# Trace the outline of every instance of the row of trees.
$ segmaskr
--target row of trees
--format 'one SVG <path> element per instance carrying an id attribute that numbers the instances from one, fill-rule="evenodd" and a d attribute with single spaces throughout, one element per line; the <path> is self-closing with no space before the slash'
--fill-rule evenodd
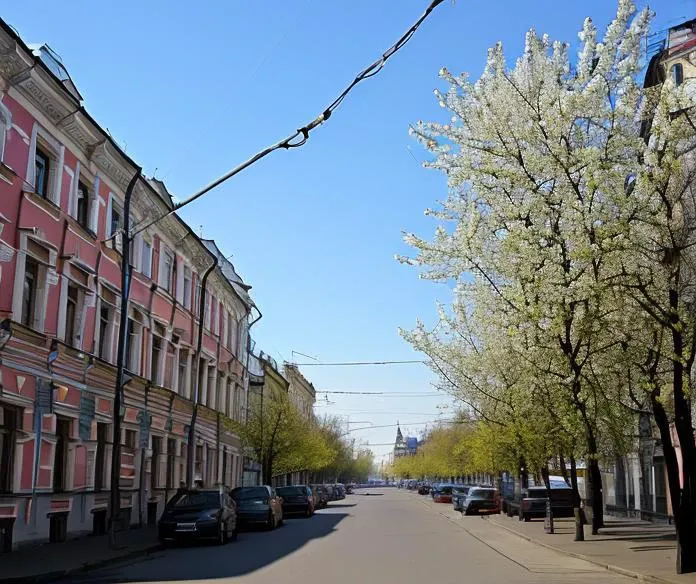
<path id="1" fill-rule="evenodd" d="M 407 478 L 442 478 L 481 474 L 494 474 L 506 466 L 506 449 L 497 449 L 499 445 L 492 435 L 490 427 L 483 423 L 462 421 L 451 425 L 440 425 L 427 432 L 415 455 L 397 457 L 392 463 L 387 473 L 392 476 Z"/>
<path id="2" fill-rule="evenodd" d="M 450 119 L 445 123 L 418 123 L 412 130 L 434 157 L 428 165 L 446 173 L 450 193 L 438 209 L 426 211 L 440 223 L 430 241 L 407 233 L 406 240 L 417 252 L 401 261 L 420 267 L 422 277 L 451 284 L 453 303 L 439 307 L 439 321 L 433 329 L 421 322 L 404 337 L 428 356 L 443 389 L 460 399 L 469 415 L 479 421 L 509 470 L 525 468 L 545 469 L 551 457 L 569 461 L 572 473 L 577 459 L 586 461 L 593 533 L 603 526 L 601 460 L 625 453 L 634 443 L 639 418 L 650 421 L 661 438 L 678 538 L 677 568 L 680 573 L 696 570 L 696 456 L 691 407 L 691 377 L 696 350 L 696 177 L 694 108 L 688 94 L 668 77 L 664 83 L 646 89 L 638 78 L 644 65 L 641 46 L 649 31 L 651 15 L 647 10 L 638 13 L 630 0 L 619 0 L 617 14 L 601 38 L 590 18 L 583 23 L 577 60 L 570 57 L 567 44 L 528 32 L 523 53 L 509 68 L 501 44 L 490 49 L 485 70 L 477 81 L 441 70 L 449 90 L 435 93 Z"/>
<path id="3" fill-rule="evenodd" d="M 286 392 L 278 391 L 262 396 L 250 396 L 248 418 L 244 423 L 236 423 L 235 428 L 244 446 L 252 449 L 262 468 L 262 483 L 270 484 L 273 477 L 298 471 L 310 471 L 317 480 L 352 480 L 359 481 L 366 480 L 373 467 L 373 453 L 365 449 L 355 450 L 352 441 L 347 440 L 339 419 L 327 416 L 322 419 L 306 418 L 296 408 Z"/>

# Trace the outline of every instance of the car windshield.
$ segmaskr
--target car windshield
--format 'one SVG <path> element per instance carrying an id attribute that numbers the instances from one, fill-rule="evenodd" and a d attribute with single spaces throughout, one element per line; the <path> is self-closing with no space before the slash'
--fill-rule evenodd
<path id="1" fill-rule="evenodd" d="M 466 494 L 469 490 L 469 488 L 467 487 L 463 487 L 459 486 L 457 487 L 453 487 L 453 492 L 459 494 Z"/>
<path id="2" fill-rule="evenodd" d="M 443 486 L 439 488 L 439 492 L 443 494 L 451 494 L 453 490 L 453 487 L 449 486 Z"/>
<path id="3" fill-rule="evenodd" d="M 491 500 L 495 499 L 495 491 L 488 489 L 473 489 L 469 495 L 470 497 L 476 499 Z"/>
<path id="4" fill-rule="evenodd" d="M 546 498 L 547 494 L 546 488 L 536 488 L 532 489 L 529 489 L 527 497 L 531 498 Z"/>
<path id="5" fill-rule="evenodd" d="M 284 497 L 289 496 L 294 496 L 307 495 L 306 488 L 301 486 L 292 486 L 288 487 L 281 487 L 277 488 L 277 494 Z"/>
<path id="6" fill-rule="evenodd" d="M 185 507 L 208 508 L 213 508 L 220 507 L 220 494 L 217 492 L 210 491 L 208 492 L 191 492 L 182 494 L 174 499 L 170 505 L 177 508 Z"/>
<path id="7" fill-rule="evenodd" d="M 244 500 L 264 498 L 268 498 L 268 490 L 263 487 L 244 487 L 236 489 L 231 493 L 233 497 L 238 500 Z"/>

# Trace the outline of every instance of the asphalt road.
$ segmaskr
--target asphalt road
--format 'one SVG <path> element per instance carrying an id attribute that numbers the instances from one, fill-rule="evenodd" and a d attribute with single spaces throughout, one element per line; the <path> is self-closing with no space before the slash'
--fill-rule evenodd
<path id="1" fill-rule="evenodd" d="M 471 582 L 516 584 L 545 583 L 628 583 L 629 579 L 580 560 L 561 555 L 521 539 L 478 517 L 462 517 L 451 510 L 451 505 L 437 504 L 412 492 L 394 489 L 375 489 L 357 492 L 319 512 L 312 518 L 287 519 L 285 525 L 272 532 L 254 531 L 241 533 L 239 540 L 222 547 L 203 545 L 173 548 L 127 563 L 72 578 L 63 582 L 105 584 L 132 582 L 229 582 L 251 584 L 458 584 Z"/>

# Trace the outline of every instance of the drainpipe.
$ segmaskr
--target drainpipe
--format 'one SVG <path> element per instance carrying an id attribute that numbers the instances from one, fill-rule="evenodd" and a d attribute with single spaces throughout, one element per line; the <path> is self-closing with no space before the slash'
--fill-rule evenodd
<path id="1" fill-rule="evenodd" d="M 186 483 L 189 488 L 193 487 L 193 479 L 195 448 L 194 440 L 195 436 L 195 426 L 198 412 L 199 392 L 199 370 L 203 331 L 204 327 L 204 312 L 206 296 L 206 286 L 207 280 L 210 274 L 218 265 L 218 258 L 216 254 L 213 258 L 213 263 L 208 267 L 201 280 L 201 292 L 199 300 L 199 325 L 197 337 L 197 346 L 192 369 L 193 373 L 193 399 L 191 420 L 188 431 L 186 479 Z"/>
<path id="2" fill-rule="evenodd" d="M 131 274 L 130 257 L 130 216 L 131 198 L 136 184 L 141 175 L 142 169 L 138 167 L 125 192 L 124 207 L 121 276 L 121 297 L 118 342 L 116 379 L 113 409 L 112 460 L 110 479 L 110 495 L 109 542 L 111 546 L 115 546 L 115 535 L 116 525 L 120 517 L 120 499 L 121 435 L 121 409 L 123 402 L 123 393 L 125 367 L 124 361 L 128 339 L 127 331 L 128 305 Z"/>
<path id="3" fill-rule="evenodd" d="M 254 307 L 258 313 L 258 317 L 256 318 L 249 324 L 247 332 L 247 354 L 246 363 L 247 385 L 245 411 L 245 423 L 248 423 L 249 415 L 249 379 L 250 375 L 249 370 L 250 360 L 252 348 L 251 347 L 251 337 L 250 333 L 251 327 L 261 319 L 263 315 L 262 314 L 258 307 L 254 306 Z M 244 460 L 245 458 L 244 451 L 242 451 L 242 484 L 244 487 Z M 263 400 L 263 391 L 262 389 L 261 400 Z M 263 406 L 263 401 L 261 403 Z"/>

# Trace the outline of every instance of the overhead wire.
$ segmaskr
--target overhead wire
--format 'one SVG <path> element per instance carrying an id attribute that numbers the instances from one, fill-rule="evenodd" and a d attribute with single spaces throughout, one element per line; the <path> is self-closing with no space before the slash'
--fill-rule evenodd
<path id="1" fill-rule="evenodd" d="M 376 365 L 408 364 L 424 364 L 429 362 L 426 360 L 388 360 L 386 361 L 366 361 L 344 362 L 321 362 L 299 363 L 293 363 L 297 366 L 353 366 Z"/>
<path id="2" fill-rule="evenodd" d="M 388 59 L 401 49 L 410 40 L 421 25 L 443 0 L 432 0 L 426 9 L 404 34 L 375 61 L 359 73 L 347 87 L 334 99 L 326 109 L 311 121 L 279 141 L 263 149 L 187 198 L 177 203 L 169 210 L 135 228 L 131 234 L 131 238 L 163 219 L 175 213 L 276 150 L 283 149 L 287 150 L 301 147 L 308 141 L 311 131 L 327 121 L 351 91 L 361 82 L 372 77 L 381 71 Z"/>

